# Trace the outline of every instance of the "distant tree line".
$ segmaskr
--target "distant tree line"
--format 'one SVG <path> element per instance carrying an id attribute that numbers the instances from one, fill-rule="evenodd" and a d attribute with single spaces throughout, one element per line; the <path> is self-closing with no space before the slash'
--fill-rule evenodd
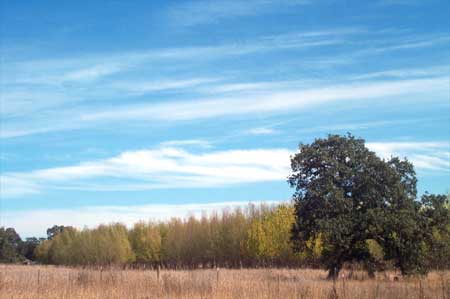
<path id="1" fill-rule="evenodd" d="M 166 222 L 139 222 L 129 229 L 119 223 L 101 225 L 96 228 L 79 230 L 73 227 L 55 226 L 47 230 L 47 238 L 21 240 L 17 233 L 11 228 L 0 230 L 1 262 L 20 262 L 26 259 L 46 264 L 65 265 L 101 265 L 106 266 L 132 264 L 138 266 L 148 265 L 152 267 L 161 266 L 171 268 L 232 267 L 281 266 L 292 267 L 304 264 L 317 265 L 321 249 L 320 239 L 310 245 L 314 247 L 313 254 L 297 254 L 292 250 L 291 235 L 290 231 L 294 222 L 294 208 L 292 204 L 268 205 L 263 204 L 258 206 L 250 204 L 245 208 L 226 209 L 198 218 L 192 216 L 185 219 L 174 218 Z"/>
<path id="2" fill-rule="evenodd" d="M 130 229 L 119 223 L 103 225 L 93 229 L 78 230 L 72 227 L 65 227 L 55 235 L 41 242 L 34 252 L 36 260 L 42 263 L 61 265 L 116 265 L 133 264 L 137 266 L 161 266 L 171 268 L 228 267 L 283 266 L 298 266 L 307 259 L 293 252 L 290 237 L 290 233 L 294 220 L 294 210 L 292 205 L 282 204 L 277 206 L 259 205 L 261 206 L 250 205 L 244 209 L 225 210 L 198 218 L 192 216 L 185 219 L 175 218 L 166 222 L 138 222 Z"/>
<path id="3" fill-rule="evenodd" d="M 126 265 L 175 268 L 224 267 L 319 267 L 328 269 L 330 277 L 336 277 L 345 264 L 358 264 L 365 268 L 370 274 L 391 267 L 399 268 L 403 274 L 424 274 L 430 269 L 450 269 L 450 204 L 448 195 L 434 195 L 426 193 L 417 200 L 416 177 L 411 162 L 394 157 L 388 160 L 381 159 L 365 147 L 364 140 L 349 135 L 343 136 L 331 135 L 307 145 L 301 144 L 298 153 L 291 157 L 292 172 L 288 179 L 295 191 L 292 202 L 271 206 L 250 204 L 246 208 L 226 209 L 201 217 L 175 218 L 165 222 L 139 222 L 129 229 L 122 224 L 116 223 L 81 230 L 71 227 L 57 226 L 47 229 L 47 239 L 30 238 L 22 241 L 13 228 L 0 228 L 0 262 L 17 262 L 28 259 L 47 264 L 97 266 Z"/>

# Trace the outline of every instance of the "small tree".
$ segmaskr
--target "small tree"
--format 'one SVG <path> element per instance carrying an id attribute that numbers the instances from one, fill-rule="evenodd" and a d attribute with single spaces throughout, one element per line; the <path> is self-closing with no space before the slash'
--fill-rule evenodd
<path id="1" fill-rule="evenodd" d="M 361 262 L 371 276 L 377 268 L 377 259 L 373 254 L 372 247 L 379 245 L 384 250 L 385 258 L 394 259 L 404 274 L 424 271 L 422 258 L 424 237 L 420 232 L 419 203 L 415 201 L 416 195 L 416 177 L 411 163 L 394 158 L 388 161 L 382 160 L 365 147 L 365 141 L 349 134 L 346 136 L 330 135 L 325 139 L 317 139 L 309 145 L 301 144 L 298 153 L 291 157 L 292 174 L 288 178 L 290 185 L 295 188 L 294 199 L 296 220 L 292 230 L 292 238 L 296 250 L 302 251 L 307 250 L 308 241 L 316 239 L 320 237 L 324 245 L 321 257 L 328 270 L 330 279 L 336 277 L 345 262 Z"/>
<path id="2" fill-rule="evenodd" d="M 19 250 L 22 242 L 21 238 L 13 228 L 8 228 L 0 227 L 0 262 L 9 263 L 13 263 L 18 261 L 23 258 L 20 254 Z"/>

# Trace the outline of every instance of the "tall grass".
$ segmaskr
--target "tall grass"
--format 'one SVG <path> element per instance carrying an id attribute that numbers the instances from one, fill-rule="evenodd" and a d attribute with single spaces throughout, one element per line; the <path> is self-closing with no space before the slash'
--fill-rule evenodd
<path id="1" fill-rule="evenodd" d="M 378 273 L 375 279 L 368 279 L 363 272 L 353 272 L 351 280 L 349 271 L 344 271 L 342 277 L 335 281 L 326 280 L 327 272 L 319 270 L 303 269 L 298 270 L 286 269 L 251 269 L 233 270 L 229 269 L 211 270 L 162 270 L 158 278 L 156 270 L 91 269 L 41 266 L 0 265 L 0 298 L 35 299 L 94 298 L 98 299 L 115 298 L 137 298 L 141 299 L 160 298 L 271 298 L 374 298 L 439 298 L 450 299 L 450 272 L 433 272 L 422 278 L 405 278 L 393 279 L 394 272 Z"/>

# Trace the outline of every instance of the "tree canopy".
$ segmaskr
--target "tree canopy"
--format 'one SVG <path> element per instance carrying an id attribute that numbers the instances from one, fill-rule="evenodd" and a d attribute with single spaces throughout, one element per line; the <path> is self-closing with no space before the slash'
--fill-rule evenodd
<path id="1" fill-rule="evenodd" d="M 417 192 L 416 185 L 417 181 L 413 165 L 408 161 L 393 157 L 388 160 L 381 159 L 365 146 L 365 141 L 350 135 L 345 136 L 331 135 L 324 139 L 317 139 L 310 144 L 300 144 L 298 153 L 291 157 L 292 174 L 288 178 L 289 183 L 295 190 L 293 197 L 295 204 L 295 224 L 292 229 L 292 239 L 297 251 L 308 250 L 307 244 L 313 239 L 322 238 L 324 245 L 321 260 L 328 270 L 330 277 L 335 277 L 345 263 L 361 263 L 371 275 L 380 265 L 380 261 L 374 253 L 373 247 L 383 248 L 383 260 L 392 260 L 401 270 L 403 274 L 423 273 L 427 271 L 425 262 L 427 229 L 422 228 L 426 218 L 421 211 L 422 205 L 416 198 Z"/>
<path id="2" fill-rule="evenodd" d="M 15 262 L 20 259 L 19 250 L 21 239 L 17 232 L 12 228 L 6 228 L 0 227 L 0 262 Z"/>

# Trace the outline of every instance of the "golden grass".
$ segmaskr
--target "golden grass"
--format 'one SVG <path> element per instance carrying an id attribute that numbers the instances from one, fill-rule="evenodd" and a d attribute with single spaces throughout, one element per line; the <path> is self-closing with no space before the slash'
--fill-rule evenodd
<path id="1" fill-rule="evenodd" d="M 127 298 L 145 299 L 156 298 L 217 298 L 221 299 L 248 298 L 313 298 L 439 298 L 450 299 L 450 272 L 432 272 L 425 278 L 401 278 L 397 281 L 391 281 L 393 273 L 378 273 L 376 279 L 369 279 L 360 271 L 350 279 L 341 278 L 335 282 L 326 280 L 326 272 L 321 270 L 301 269 L 297 270 L 283 269 L 248 269 L 236 270 L 222 269 L 218 272 L 214 270 L 161 270 L 159 282 L 156 271 L 146 270 L 127 270 L 115 269 L 101 270 L 46 266 L 0 265 L 0 298 L 35 299 L 94 298 L 98 299 Z"/>

